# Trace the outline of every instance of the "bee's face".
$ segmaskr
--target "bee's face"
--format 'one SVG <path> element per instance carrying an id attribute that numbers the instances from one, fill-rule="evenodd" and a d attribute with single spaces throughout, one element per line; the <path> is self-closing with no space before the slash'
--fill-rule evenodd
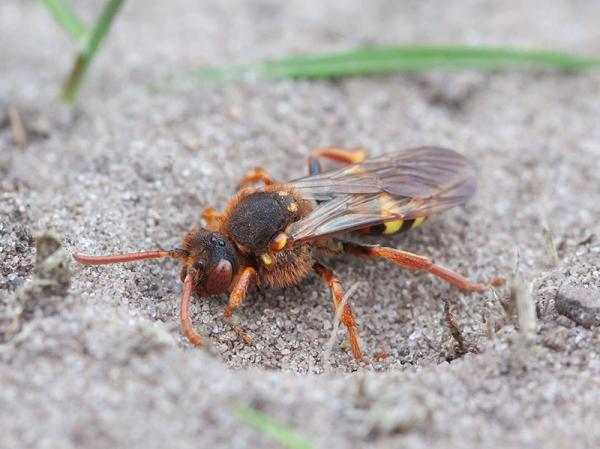
<path id="1" fill-rule="evenodd" d="M 237 256 L 233 245 L 220 234 L 200 228 L 191 231 L 185 239 L 184 248 L 188 253 L 182 271 L 182 280 L 189 273 L 193 273 L 193 280 L 194 290 L 202 296 L 224 293 L 228 291 L 233 279 L 239 268 Z"/>

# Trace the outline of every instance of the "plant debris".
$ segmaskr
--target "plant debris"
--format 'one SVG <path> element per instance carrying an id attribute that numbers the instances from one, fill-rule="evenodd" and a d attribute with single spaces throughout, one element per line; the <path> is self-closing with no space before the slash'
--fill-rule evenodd
<path id="1" fill-rule="evenodd" d="M 469 350 L 464 337 L 459 326 L 457 319 L 450 311 L 450 305 L 448 299 L 444 297 L 444 309 L 445 321 L 450 331 L 452 337 L 456 344 L 449 352 L 446 356 L 446 360 L 449 362 L 461 357 L 465 355 Z"/>
<path id="2" fill-rule="evenodd" d="M 535 305 L 531 292 L 530 285 L 526 284 L 520 272 L 520 256 L 517 252 L 517 260 L 514 272 L 511 281 L 510 287 L 511 297 L 516 307 L 518 319 L 519 330 L 523 338 L 527 341 L 532 340 L 537 331 L 537 321 Z"/>
<path id="3" fill-rule="evenodd" d="M 25 322 L 37 317 L 47 316 L 56 313 L 59 305 L 67 293 L 71 276 L 69 269 L 70 256 L 62 247 L 61 243 L 53 233 L 45 232 L 36 236 L 36 259 L 33 277 L 13 294 L 8 296 L 4 301 L 0 302 L 0 343 L 5 343 L 13 339 L 22 329 Z"/>

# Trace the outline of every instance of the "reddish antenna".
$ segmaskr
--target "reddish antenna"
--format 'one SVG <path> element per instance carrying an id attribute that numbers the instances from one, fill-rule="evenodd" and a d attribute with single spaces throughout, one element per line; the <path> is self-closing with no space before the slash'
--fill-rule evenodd
<path id="1" fill-rule="evenodd" d="M 86 255 L 75 253 L 71 256 L 79 263 L 91 265 L 98 265 L 129 262 L 150 259 L 156 259 L 168 257 L 179 258 L 185 257 L 190 253 L 182 248 L 169 251 L 150 251 L 99 256 Z M 184 333 L 191 343 L 198 346 L 204 346 L 205 340 L 193 330 L 191 322 L 189 318 L 188 308 L 193 289 L 193 281 L 194 271 L 187 273 L 184 282 L 184 287 L 181 301 L 180 312 L 180 317 L 182 326 Z"/>
<path id="2" fill-rule="evenodd" d="M 72 255 L 75 260 L 83 264 L 98 265 L 118 263 L 150 259 L 155 259 L 167 257 L 180 258 L 188 254 L 186 250 L 179 249 L 168 251 L 150 251 L 118 254 L 102 256 L 96 256 L 84 255 L 79 253 L 75 253 Z"/>

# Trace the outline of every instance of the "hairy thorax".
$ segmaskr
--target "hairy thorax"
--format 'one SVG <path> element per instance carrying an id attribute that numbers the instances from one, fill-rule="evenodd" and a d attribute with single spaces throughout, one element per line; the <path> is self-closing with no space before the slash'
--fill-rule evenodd
<path id="1" fill-rule="evenodd" d="M 271 246 L 274 239 L 291 223 L 300 219 L 310 212 L 312 208 L 309 202 L 301 198 L 299 194 L 281 184 L 274 184 L 261 189 L 244 189 L 230 201 L 225 212 L 226 219 L 223 223 L 220 232 L 233 242 L 249 264 L 256 268 L 261 278 L 261 282 L 273 287 L 284 287 L 297 283 L 311 271 L 313 263 L 312 247 L 306 243 L 292 246 L 289 242 L 281 251 L 272 251 Z"/>
<path id="2" fill-rule="evenodd" d="M 313 264 L 312 247 L 306 244 L 301 244 L 288 249 L 275 253 L 271 265 L 266 265 L 259 261 L 261 268 L 259 272 L 262 283 L 275 288 L 280 288 L 296 284 L 302 280 L 312 269 Z"/>

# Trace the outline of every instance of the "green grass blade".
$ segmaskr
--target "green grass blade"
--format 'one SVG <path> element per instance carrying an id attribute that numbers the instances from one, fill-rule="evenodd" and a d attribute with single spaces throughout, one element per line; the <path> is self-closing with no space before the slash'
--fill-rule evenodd
<path id="1" fill-rule="evenodd" d="M 93 57 L 95 54 L 100 44 L 105 37 L 109 30 L 114 18 L 118 12 L 123 3 L 123 0 L 108 0 L 107 4 L 98 19 L 91 34 L 86 47 L 87 54 Z"/>
<path id="2" fill-rule="evenodd" d="M 578 56 L 564 53 L 510 49 L 457 47 L 416 47 L 367 48 L 348 52 L 294 57 L 270 60 L 244 66 L 230 66 L 219 68 L 208 68 L 195 71 L 190 75 L 194 78 L 220 80 L 238 79 L 250 73 L 257 77 L 278 79 L 285 78 L 325 78 L 347 76 L 382 74 L 394 72 L 408 72 L 432 70 L 494 70 L 516 68 L 537 68 L 578 70 L 583 69 L 600 68 L 600 58 Z"/>
<path id="3" fill-rule="evenodd" d="M 74 65 L 64 86 L 62 95 L 63 99 L 69 103 L 74 103 L 77 97 L 78 92 L 89 67 L 94 58 L 99 47 L 109 30 L 114 18 L 118 12 L 124 0 L 108 0 L 93 29 L 87 37 L 83 48 L 78 55 Z"/>
<path id="4" fill-rule="evenodd" d="M 40 0 L 47 8 L 51 12 L 55 19 L 70 37 L 80 44 L 83 43 L 86 33 L 86 29 L 84 26 L 75 15 L 73 11 L 60 0 Z"/>
<path id="5" fill-rule="evenodd" d="M 293 430 L 270 417 L 254 409 L 243 406 L 237 406 L 235 410 L 236 415 L 244 422 L 260 430 L 289 449 L 316 449 L 313 445 L 305 439 L 299 435 Z"/>

